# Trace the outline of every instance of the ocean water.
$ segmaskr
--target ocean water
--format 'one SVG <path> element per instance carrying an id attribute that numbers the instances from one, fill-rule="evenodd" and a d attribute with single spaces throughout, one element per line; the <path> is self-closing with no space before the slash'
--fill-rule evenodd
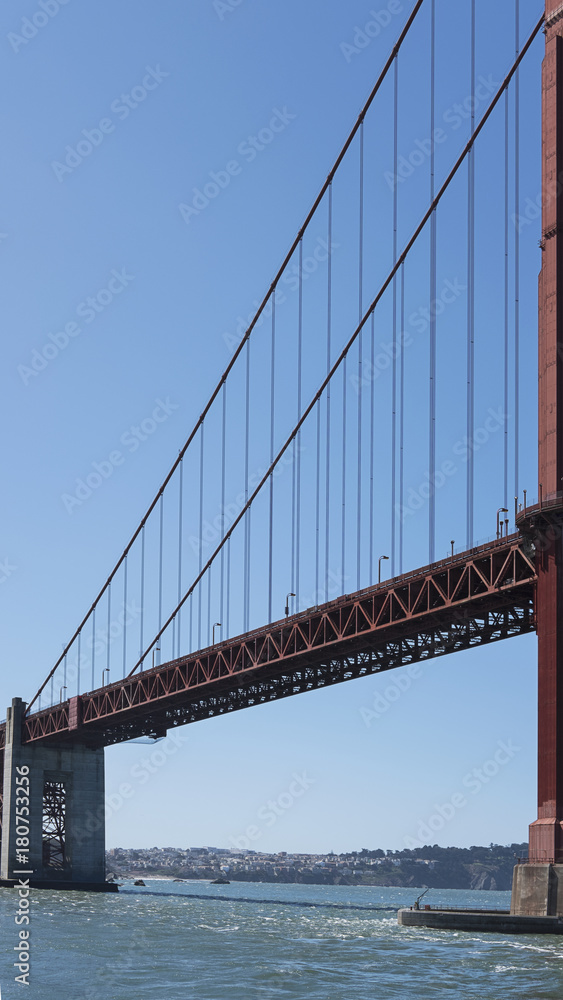
<path id="1" fill-rule="evenodd" d="M 457 933 L 398 927 L 395 910 L 414 901 L 417 891 L 391 888 L 233 883 L 224 887 L 202 882 L 177 883 L 151 879 L 144 890 L 126 882 L 116 895 L 36 891 L 31 893 L 31 967 L 29 988 L 14 982 L 18 930 L 14 921 L 18 895 L 11 890 L 0 889 L 0 983 L 2 1000 L 25 996 L 33 1000 L 149 1000 L 369 1000 L 458 1000 L 563 1000 L 563 937 Z M 508 907 L 509 893 L 432 890 L 428 897 L 433 905 Z"/>

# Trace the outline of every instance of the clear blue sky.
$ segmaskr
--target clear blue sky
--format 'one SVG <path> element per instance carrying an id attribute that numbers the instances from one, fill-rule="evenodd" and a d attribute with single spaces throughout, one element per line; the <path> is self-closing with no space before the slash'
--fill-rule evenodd
<path id="1" fill-rule="evenodd" d="M 0 699 L 30 698 L 61 651 L 157 489 L 230 357 L 228 345 L 265 291 L 319 189 L 413 5 L 407 3 L 214 3 L 210 0 L 89 4 L 7 0 L 0 14 L 3 149 L 0 236 L 3 330 L 2 401 L 3 407 L 2 576 L 3 661 Z M 523 841 L 535 810 L 536 642 L 528 637 L 426 664 L 416 678 L 401 670 L 189 727 L 148 772 L 141 762 L 152 748 L 126 745 L 107 751 L 107 789 L 112 801 L 108 846 L 231 845 L 254 826 L 258 850 L 341 850 L 365 847 L 398 848 L 459 792 L 466 801 L 431 839 L 443 845 Z M 502 106 L 477 161 L 477 426 L 502 405 L 504 112 Z M 467 49 L 468 3 L 438 0 L 437 114 L 445 135 L 436 153 L 437 180 L 442 180 L 466 141 L 468 121 L 455 107 L 469 96 Z M 521 489 L 535 496 L 536 316 L 539 222 L 521 227 Z M 462 292 L 445 313 L 438 332 L 439 400 L 438 464 L 451 458 L 464 433 L 466 300 Z M 427 329 L 412 322 L 414 345 L 406 356 L 406 489 L 418 490 L 426 470 Z M 401 66 L 402 121 L 398 151 L 407 159 L 428 138 L 427 12 Z M 539 196 L 540 35 L 522 70 L 522 215 Z M 513 1 L 500 0 L 492 25 L 488 3 L 478 0 L 477 74 L 486 82 L 502 80 L 513 58 Z M 483 447 L 477 463 L 476 538 L 491 536 L 502 497 L 502 431 Z M 465 189 L 461 182 L 447 204 L 450 227 L 439 228 L 438 289 L 465 280 Z M 452 537 L 463 548 L 465 479 L 462 463 L 438 497 L 437 552 L 445 555 Z M 365 137 L 375 190 L 389 194 L 390 89 L 381 95 L 380 125 Z M 411 234 L 428 193 L 428 158 L 400 186 L 399 245 Z M 345 254 L 348 225 L 345 176 L 338 206 L 343 280 L 335 341 L 344 342 L 354 270 Z M 390 257 L 390 199 L 379 217 L 373 201 L 366 259 L 375 274 Z M 427 562 L 427 506 L 405 528 L 405 569 Z M 119 450 L 112 475 L 79 506 L 68 504 L 78 481 Z M 410 270 L 409 316 L 427 296 L 427 249 L 423 244 Z M 467 780 L 499 751 L 499 741 L 514 747 L 488 780 Z M 319 384 L 325 349 L 312 338 L 308 390 Z M 215 172 L 226 186 L 208 206 L 193 200 Z M 279 130 L 263 150 L 248 142 L 274 119 Z M 539 1 L 522 10 L 522 40 L 542 12 Z M 134 445 L 134 430 L 159 407 L 160 423 Z M 377 382 L 382 408 L 389 402 L 389 372 L 383 368 Z M 389 308 L 383 302 L 378 344 L 389 344 Z M 377 38 L 362 33 L 373 11 L 384 13 Z M 381 492 L 388 493 L 388 449 L 382 443 Z M 388 522 L 377 536 L 378 553 L 390 550 Z M 263 620 L 262 594 L 250 609 L 254 625 Z M 275 599 L 282 614 L 285 587 L 280 579 Z M 121 806 L 117 789 L 125 782 L 132 792 Z M 196 214 L 180 212 L 180 204 L 201 206 Z M 280 814 L 271 823 L 271 800 Z"/>

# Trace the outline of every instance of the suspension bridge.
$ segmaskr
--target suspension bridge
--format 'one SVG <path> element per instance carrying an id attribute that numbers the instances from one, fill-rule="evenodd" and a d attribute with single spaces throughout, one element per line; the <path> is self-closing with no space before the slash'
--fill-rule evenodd
<path id="1" fill-rule="evenodd" d="M 538 817 L 531 825 L 529 863 L 518 866 L 515 884 L 517 912 L 563 914 L 563 897 L 553 890 L 556 866 L 563 861 L 563 489 L 563 315 L 559 305 L 563 156 L 563 4 L 548 0 L 525 36 L 517 0 L 512 24 L 504 23 L 506 66 L 499 80 L 480 72 L 476 0 L 464 4 L 468 30 L 456 36 L 454 59 L 465 70 L 468 99 L 438 117 L 438 84 L 442 82 L 440 4 L 435 0 L 416 0 L 365 105 L 250 324 L 229 342 L 231 358 L 174 463 L 111 572 L 43 683 L 27 703 L 15 697 L 0 731 L 2 798 L 1 877 L 7 883 L 27 872 L 39 884 L 100 886 L 104 881 L 104 825 L 87 820 L 104 808 L 104 747 L 142 736 L 162 737 L 170 728 L 534 631 L 538 637 L 539 692 Z M 529 392 L 523 394 L 521 183 L 522 73 L 544 37 L 541 242 L 534 250 L 539 278 L 538 482 L 529 497 L 521 472 Z M 454 475 L 465 479 L 465 537 L 461 545 L 442 535 L 448 483 Z M 408 92 L 403 82 L 404 65 L 416 59 L 421 93 Z M 485 508 L 496 532 L 484 541 L 478 537 Z M 429 139 L 410 139 L 423 119 Z M 425 534 L 413 513 L 427 510 Z M 480 256 L 488 259 L 491 273 L 483 278 Z M 446 142 L 448 121 L 457 141 Z"/>

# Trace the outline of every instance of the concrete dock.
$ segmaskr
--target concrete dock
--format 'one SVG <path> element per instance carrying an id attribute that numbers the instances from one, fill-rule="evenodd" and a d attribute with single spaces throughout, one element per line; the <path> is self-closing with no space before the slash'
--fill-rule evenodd
<path id="1" fill-rule="evenodd" d="M 485 932 L 509 934 L 546 934 L 559 935 L 563 934 L 563 917 L 553 916 L 526 916 L 511 914 L 509 910 L 488 911 L 484 910 L 447 910 L 424 908 L 418 909 L 406 908 L 398 911 L 398 924 L 407 927 L 422 927 L 436 929 L 475 932 Z"/>

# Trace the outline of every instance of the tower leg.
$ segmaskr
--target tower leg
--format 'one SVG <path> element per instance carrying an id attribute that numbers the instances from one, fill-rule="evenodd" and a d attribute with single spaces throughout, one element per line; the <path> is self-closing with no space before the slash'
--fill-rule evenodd
<path id="1" fill-rule="evenodd" d="M 529 864 L 517 867 L 514 876 L 512 907 L 514 913 L 535 916 L 563 914 L 563 830 L 563 446 L 563 198 L 561 180 L 563 176 L 563 23 L 560 0 L 546 0 L 546 47 L 542 76 L 542 264 L 539 282 L 539 373 L 539 449 L 539 495 L 549 502 L 546 509 L 535 509 L 530 526 L 536 547 L 537 576 L 536 608 L 538 644 L 538 818 L 529 828 Z"/>

